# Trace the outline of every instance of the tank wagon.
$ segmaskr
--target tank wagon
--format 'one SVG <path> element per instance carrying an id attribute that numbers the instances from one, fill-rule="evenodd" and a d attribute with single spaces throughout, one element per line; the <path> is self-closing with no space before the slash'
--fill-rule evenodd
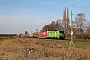
<path id="1" fill-rule="evenodd" d="M 48 36 L 48 31 L 44 32 L 41 32 L 40 38 L 47 38 Z"/>

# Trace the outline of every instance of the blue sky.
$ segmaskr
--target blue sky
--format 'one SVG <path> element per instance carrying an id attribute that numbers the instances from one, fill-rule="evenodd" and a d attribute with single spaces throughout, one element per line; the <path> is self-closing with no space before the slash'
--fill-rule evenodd
<path id="1" fill-rule="evenodd" d="M 66 6 L 69 10 L 70 11 L 72 10 L 74 14 L 82 13 L 83 12 L 86 16 L 86 18 L 89 22 L 90 18 L 90 0 L 0 0 L 0 33 L 24 33 L 24 31 L 28 31 L 30 34 L 31 30 L 31 27 L 34 32 L 36 29 L 40 29 L 38 30 L 42 29 L 42 28 L 45 24 L 49 24 L 52 21 L 56 21 L 58 19 L 62 19 L 63 10 Z"/>

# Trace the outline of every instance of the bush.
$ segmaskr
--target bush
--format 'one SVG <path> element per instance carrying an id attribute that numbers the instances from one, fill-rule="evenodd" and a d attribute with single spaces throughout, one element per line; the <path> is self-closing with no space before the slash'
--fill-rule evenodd
<path id="1" fill-rule="evenodd" d="M 90 39 L 90 34 L 75 34 L 74 33 L 73 38 L 84 39 Z M 66 38 L 70 38 L 72 36 L 70 34 L 66 34 Z"/>

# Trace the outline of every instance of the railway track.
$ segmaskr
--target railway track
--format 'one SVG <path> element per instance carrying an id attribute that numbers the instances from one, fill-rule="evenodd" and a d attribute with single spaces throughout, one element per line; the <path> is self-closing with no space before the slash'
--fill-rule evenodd
<path id="1" fill-rule="evenodd" d="M 78 43 L 82 44 L 86 44 L 90 45 L 90 40 L 80 39 L 76 40 L 74 40 L 73 39 L 74 43 L 77 43 L 80 44 Z M 45 40 L 51 40 L 59 42 L 68 42 L 68 44 L 71 40 L 69 39 L 59 40 L 61 39 L 48 39 L 40 38 L 38 39 Z M 37 39 L 39 38 L 34 38 Z"/>

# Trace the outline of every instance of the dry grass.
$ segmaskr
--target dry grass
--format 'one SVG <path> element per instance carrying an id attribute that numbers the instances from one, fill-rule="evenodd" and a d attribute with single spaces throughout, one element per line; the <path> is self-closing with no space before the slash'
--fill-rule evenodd
<path id="1" fill-rule="evenodd" d="M 47 42 L 42 39 L 37 39 L 29 38 L 31 39 L 25 38 L 17 38 L 13 39 L 7 39 L 4 41 L 3 42 L 0 46 L 0 57 L 4 59 L 7 58 L 5 59 L 18 60 L 90 60 L 90 56 L 89 58 L 90 54 L 90 51 L 89 50 L 85 50 L 77 48 L 66 47 L 61 45 L 54 44 L 51 42 Z"/>

